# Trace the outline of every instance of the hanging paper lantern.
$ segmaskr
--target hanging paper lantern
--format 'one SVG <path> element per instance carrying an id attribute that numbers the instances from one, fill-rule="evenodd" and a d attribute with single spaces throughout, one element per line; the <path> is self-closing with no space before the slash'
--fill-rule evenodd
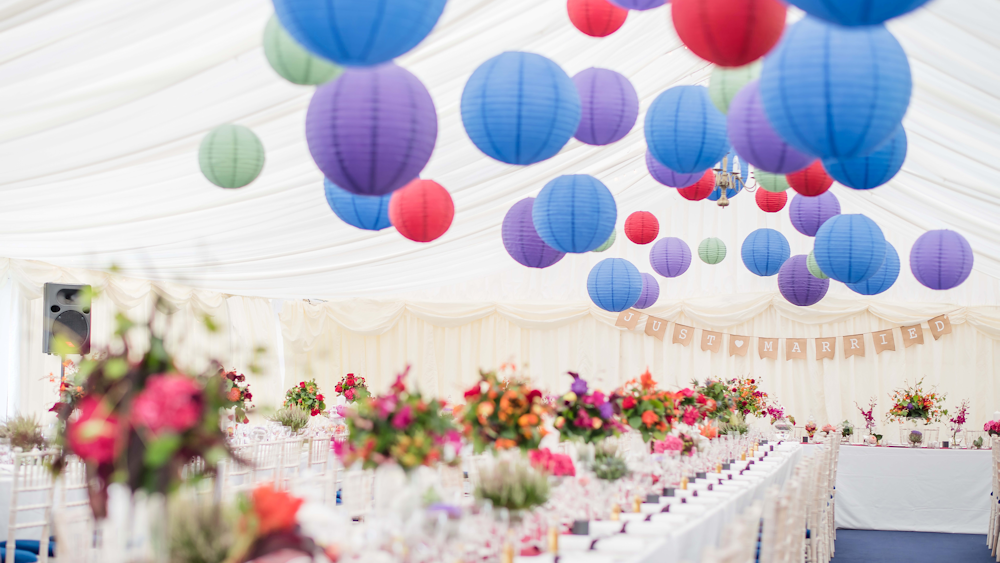
<path id="1" fill-rule="evenodd" d="M 703 262 L 712 265 L 718 264 L 726 258 L 727 249 L 723 241 L 718 238 L 710 237 L 703 240 L 699 245 L 698 250 L 699 256 Z"/>
<path id="2" fill-rule="evenodd" d="M 822 161 L 825 169 L 836 181 L 847 187 L 855 189 L 870 189 L 883 185 L 895 176 L 902 167 L 907 151 L 907 137 L 904 129 L 901 124 L 894 135 L 885 143 L 868 156 L 845 159 L 826 159 Z"/>
<path id="3" fill-rule="evenodd" d="M 639 299 L 643 286 L 642 277 L 636 267 L 627 260 L 619 258 L 606 258 L 593 267 L 588 276 L 587 284 L 588 292 L 593 302 L 599 307 L 607 311 L 620 312 L 632 307 Z"/>
<path id="4" fill-rule="evenodd" d="M 894 133 L 908 107 L 912 85 L 907 55 L 893 36 L 882 26 L 850 28 L 832 25 L 807 16 L 790 27 L 779 45 L 765 61 L 760 82 L 761 98 L 768 118 L 775 131 L 789 144 L 802 152 L 824 158 L 853 158 L 870 154 Z"/>
<path id="5" fill-rule="evenodd" d="M 778 274 L 778 282 L 779 290 L 785 299 L 797 306 L 809 306 L 817 303 L 825 297 L 829 287 L 829 279 L 820 279 L 812 275 L 807 266 L 807 255 L 796 255 L 788 259 L 781 267 Z"/>
<path id="6" fill-rule="evenodd" d="M 626 235 L 632 242 L 642 245 L 648 244 L 654 241 L 658 235 L 659 229 L 658 221 L 652 213 L 645 211 L 638 211 L 629 215 L 625 223 L 624 227 Z"/>
<path id="7" fill-rule="evenodd" d="M 648 10 L 664 5 L 669 0 L 609 0 L 614 4 L 624 9 L 641 11 Z"/>
<path id="8" fill-rule="evenodd" d="M 454 217 L 454 206 L 452 198 L 445 188 L 433 181 L 416 179 L 392 194 L 389 206 L 389 216 L 393 226 L 405 237 L 416 242 L 429 242 L 438 238 L 448 230 Z"/>
<path id="9" fill-rule="evenodd" d="M 873 276 L 881 266 L 886 254 L 886 244 L 882 231 L 875 222 L 863 215 L 857 214 L 835 215 L 823 223 L 816 234 L 814 253 L 817 264 L 823 272 L 831 278 L 844 283 L 859 283 Z"/>
<path id="10" fill-rule="evenodd" d="M 702 178 L 694 184 L 684 188 L 680 188 L 677 190 L 680 195 L 686 199 L 692 201 L 701 201 L 712 195 L 715 190 L 715 176 L 713 170 L 708 170 L 702 174 Z"/>
<path id="11" fill-rule="evenodd" d="M 591 251 L 601 246 L 613 232 L 617 216 L 617 208 L 612 194 L 603 183 L 589 175 L 565 175 L 552 180 L 543 187 L 534 203 L 532 213 L 534 225 L 540 237 L 551 247 L 561 252 L 580 253 Z"/>
<path id="12" fill-rule="evenodd" d="M 571 22 L 577 29 L 587 35 L 594 37 L 605 37 L 617 31 L 624 23 L 628 14 L 628 10 L 618 7 L 605 0 L 568 0 L 567 8 Z"/>
<path id="13" fill-rule="evenodd" d="M 353 194 L 342 189 L 332 183 L 328 179 L 324 179 L 324 189 L 327 202 L 330 207 L 341 220 L 359 229 L 378 231 L 392 226 L 389 216 L 389 209 L 390 195 L 382 196 L 364 196 Z"/>
<path id="14" fill-rule="evenodd" d="M 791 4 L 816 17 L 845 26 L 868 26 L 878 24 L 912 11 L 928 2 L 928 0 L 786 0 Z"/>
<path id="15" fill-rule="evenodd" d="M 273 0 L 275 11 L 283 26 L 297 42 L 313 53 L 343 65 L 352 66 L 370 66 L 387 62 L 411 50 L 429 34 L 442 14 L 446 0 L 381 0 L 377 2 L 353 0 Z"/>
<path id="16" fill-rule="evenodd" d="M 690 249 L 684 241 L 675 237 L 666 237 L 657 241 L 650 250 L 650 263 L 655 272 L 661 276 L 671 278 L 679 276 L 686 272 L 690 266 L 692 257 Z"/>
<path id="17" fill-rule="evenodd" d="M 750 82 L 759 78 L 762 66 L 761 61 L 756 61 L 747 65 L 732 68 L 719 66 L 714 66 L 711 74 L 708 88 L 710 97 L 717 109 L 724 114 L 728 112 L 732 100 L 743 87 Z"/>
<path id="18" fill-rule="evenodd" d="M 817 160 L 806 167 L 798 171 L 786 174 L 786 178 L 789 186 L 799 194 L 805 196 L 814 197 L 824 193 L 832 186 L 833 180 L 824 169 L 821 161 Z"/>
<path id="19" fill-rule="evenodd" d="M 790 173 L 803 169 L 813 161 L 813 157 L 806 155 L 787 145 L 769 124 L 760 100 L 759 83 L 755 80 L 746 85 L 733 99 L 727 117 L 727 125 L 730 143 L 738 155 L 757 169 L 772 173 Z"/>
<path id="20" fill-rule="evenodd" d="M 645 133 L 648 149 L 657 161 L 676 172 L 692 173 L 709 169 L 722 159 L 730 149 L 726 134 L 726 117 L 714 107 L 704 86 L 674 86 L 660 94 L 654 101 L 645 117 Z"/>
<path id="21" fill-rule="evenodd" d="M 697 172 L 689 174 L 680 174 L 668 168 L 657 161 L 647 149 L 645 156 L 645 160 L 648 170 L 653 178 L 659 183 L 669 187 L 680 188 L 691 186 L 704 176 L 704 172 Z"/>
<path id="22" fill-rule="evenodd" d="M 408 71 L 392 63 L 369 69 L 349 69 L 339 78 L 318 88 L 312 98 L 306 116 L 306 137 L 312 157 L 324 175 L 341 188 L 358 195 L 386 195 L 402 187 L 418 176 L 431 156 L 436 140 L 438 128 L 436 111 L 429 93 L 420 81 Z"/>
<path id="23" fill-rule="evenodd" d="M 525 266 L 533 268 L 545 268 L 551 266 L 563 258 L 565 254 L 550 247 L 539 237 L 534 227 L 532 216 L 533 203 L 535 198 L 527 197 L 514 204 L 506 214 L 502 224 L 501 234 L 504 246 L 510 256 L 519 263 Z"/>
<path id="24" fill-rule="evenodd" d="M 637 118 L 639 101 L 637 94 L 631 83 L 623 75 L 611 70 L 595 68 L 590 68 L 579 73 L 572 78 L 578 90 L 582 108 L 580 122 L 574 136 L 583 143 L 591 145 L 607 145 L 622 139 L 633 127 Z"/>
<path id="25" fill-rule="evenodd" d="M 637 309 L 645 309 L 655 304 L 659 296 L 660 290 L 658 283 L 652 275 L 647 273 L 641 273 L 642 281 L 642 288 L 639 299 L 633 306 Z"/>
<path id="26" fill-rule="evenodd" d="M 828 219 L 841 213 L 839 201 L 832 192 L 826 192 L 816 197 L 810 197 L 796 194 L 792 199 L 789 209 L 789 218 L 794 228 L 801 233 L 807 236 L 814 237 L 820 228 Z"/>
<path id="27" fill-rule="evenodd" d="M 768 191 L 777 193 L 786 191 L 789 187 L 785 174 L 774 174 L 755 169 L 753 172 L 754 178 L 759 186 Z"/>
<path id="28" fill-rule="evenodd" d="M 947 290 L 962 284 L 970 275 L 974 260 L 972 249 L 967 240 L 957 232 L 949 230 L 933 230 L 925 233 L 919 237 L 911 249 L 910 256 L 910 269 L 917 281 L 928 288 L 936 290 Z"/>
<path id="29" fill-rule="evenodd" d="M 770 192 L 762 189 L 756 191 L 755 198 L 757 204 L 760 209 L 768 213 L 776 213 L 784 208 L 787 201 L 787 192 Z"/>
<path id="30" fill-rule="evenodd" d="M 810 251 L 810 252 L 807 258 L 807 266 L 810 273 L 815 277 L 819 279 L 829 279 L 829 276 L 823 273 L 815 261 L 814 251 Z"/>
<path id="31" fill-rule="evenodd" d="M 276 16 L 272 16 L 265 27 L 263 42 L 264 52 L 270 66 L 283 78 L 295 84 L 302 85 L 319 85 L 330 81 L 340 76 L 344 69 L 337 65 L 311 54 L 295 41 L 282 27 Z"/>
<path id="32" fill-rule="evenodd" d="M 784 263 L 790 255 L 790 247 L 786 238 L 779 232 L 772 229 L 762 228 L 754 231 L 747 236 L 741 248 L 741 256 L 746 268 L 756 275 L 765 277 L 777 274 Z"/>
<path id="33" fill-rule="evenodd" d="M 462 120 L 466 131 L 473 143 L 486 155 L 505 163 L 525 165 L 543 161 L 557 154 L 578 129 L 581 116 L 580 98 L 575 84 L 557 64 L 540 55 L 522 52 L 506 52 L 490 59 L 477 68 L 466 84 L 461 99 Z"/>
<path id="34" fill-rule="evenodd" d="M 226 124 L 215 127 L 203 139 L 199 148 L 199 165 L 204 176 L 215 185 L 225 188 L 240 188 L 254 181 L 262 170 L 264 163 L 264 148 L 258 137 L 249 129 L 243 126 L 231 124 Z"/>
<path id="35" fill-rule="evenodd" d="M 674 0 L 672 4 L 673 25 L 681 41 L 696 55 L 719 66 L 738 67 L 753 62 L 770 51 L 781 37 L 786 17 L 786 5 L 778 0 Z"/>
<path id="36" fill-rule="evenodd" d="M 863 295 L 876 295 L 884 292 L 892 286 L 898 277 L 900 270 L 900 261 L 897 253 L 895 249 L 890 243 L 886 242 L 886 253 L 883 263 L 873 276 L 861 282 L 853 284 L 846 284 L 848 288 L 857 293 Z"/>
<path id="37" fill-rule="evenodd" d="M 616 231 L 612 230 L 610 237 L 599 247 L 593 250 L 593 252 L 603 252 L 610 248 L 614 243 L 616 239 Z"/>

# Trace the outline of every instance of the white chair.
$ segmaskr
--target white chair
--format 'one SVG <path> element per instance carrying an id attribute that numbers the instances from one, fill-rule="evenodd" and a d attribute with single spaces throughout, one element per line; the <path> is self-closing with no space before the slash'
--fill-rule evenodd
<path id="1" fill-rule="evenodd" d="M 49 523 L 51 518 L 54 495 L 54 486 L 51 466 L 58 452 L 52 451 L 44 451 L 22 452 L 20 448 L 15 448 L 9 517 L 6 556 L 5 563 L 13 563 L 15 558 L 17 530 L 39 529 L 39 561 L 44 563 L 48 560 L 50 531 Z M 19 521 L 18 515 L 26 512 L 26 521 Z"/>
<path id="2" fill-rule="evenodd" d="M 374 499 L 373 494 L 374 472 L 370 470 L 360 470 L 352 469 L 345 472 L 342 491 L 342 505 L 351 519 L 362 519 L 373 510 Z"/>
<path id="3" fill-rule="evenodd" d="M 991 506 L 991 511 L 989 527 L 987 538 L 988 547 L 991 548 L 991 555 L 996 557 L 997 561 L 1000 561 L 1000 554 L 998 554 L 998 545 L 1000 538 L 1000 503 L 1000 469 L 1000 438 L 994 436 L 991 441 L 992 456 L 991 461 L 991 479 L 992 483 Z"/>

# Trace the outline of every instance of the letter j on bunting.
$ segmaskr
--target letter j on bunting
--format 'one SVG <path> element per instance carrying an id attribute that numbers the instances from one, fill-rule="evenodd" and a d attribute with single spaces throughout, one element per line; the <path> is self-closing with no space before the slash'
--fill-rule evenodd
<path id="1" fill-rule="evenodd" d="M 627 309 L 619 314 L 615 324 L 616 327 L 622 327 L 631 330 L 637 326 L 639 318 L 639 312 L 633 309 Z"/>
<path id="2" fill-rule="evenodd" d="M 662 341 L 665 337 L 667 322 L 666 320 L 652 316 L 648 316 L 646 320 L 645 329 L 645 334 L 652 336 Z"/>
<path id="3" fill-rule="evenodd" d="M 692 343 L 693 339 L 694 328 L 688 326 L 677 324 L 675 322 L 672 343 L 678 343 L 687 346 Z"/>
<path id="4" fill-rule="evenodd" d="M 702 331 L 701 348 L 704 351 L 709 351 L 713 353 L 718 353 L 721 351 L 722 337 L 722 333 L 704 330 Z"/>

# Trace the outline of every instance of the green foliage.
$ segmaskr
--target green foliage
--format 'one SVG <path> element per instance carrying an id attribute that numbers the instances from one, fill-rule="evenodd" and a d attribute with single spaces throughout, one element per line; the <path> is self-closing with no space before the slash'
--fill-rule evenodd
<path id="1" fill-rule="evenodd" d="M 591 465 L 591 469 L 597 478 L 607 481 L 615 481 L 627 476 L 630 472 L 624 459 L 614 454 L 610 454 L 606 452 L 598 452 L 595 456 L 594 462 Z"/>
<path id="2" fill-rule="evenodd" d="M 233 506 L 215 504 L 208 501 L 199 501 L 184 495 L 177 495 L 171 499 L 169 509 L 169 562 L 174 563 L 219 563 L 225 560 L 235 542 L 238 512 Z"/>
<path id="3" fill-rule="evenodd" d="M 47 442 L 42 432 L 40 421 L 36 415 L 29 415 L 16 414 L 0 425 L 0 439 L 10 444 L 11 448 L 20 448 L 25 451 L 30 451 L 34 448 L 45 449 Z"/>
<path id="4" fill-rule="evenodd" d="M 268 420 L 278 423 L 296 433 L 304 428 L 308 425 L 310 418 L 309 413 L 302 409 L 295 407 L 285 407 L 276 411 Z"/>
<path id="5" fill-rule="evenodd" d="M 982 436 L 978 436 L 973 442 L 973 446 L 977 449 L 980 449 L 983 445 L 984 441 Z"/>
<path id="6" fill-rule="evenodd" d="M 543 473 L 534 469 L 523 457 L 498 459 L 492 466 L 481 469 L 479 482 L 474 493 L 477 499 L 489 499 L 495 508 L 506 508 L 510 510 L 529 510 L 547 502 L 549 495 L 548 477 Z"/>

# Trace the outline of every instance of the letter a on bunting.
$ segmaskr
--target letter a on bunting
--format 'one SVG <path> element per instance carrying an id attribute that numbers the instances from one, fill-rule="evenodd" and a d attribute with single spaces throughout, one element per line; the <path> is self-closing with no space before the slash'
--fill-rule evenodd
<path id="1" fill-rule="evenodd" d="M 806 348 L 806 339 L 792 338 L 785 339 L 786 360 L 799 359 L 807 359 Z"/>

